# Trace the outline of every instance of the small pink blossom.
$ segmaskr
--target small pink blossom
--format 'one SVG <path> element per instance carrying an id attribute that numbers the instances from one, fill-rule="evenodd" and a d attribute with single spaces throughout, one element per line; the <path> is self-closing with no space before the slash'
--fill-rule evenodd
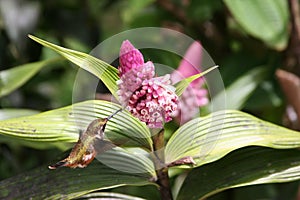
<path id="1" fill-rule="evenodd" d="M 154 75 L 154 66 L 152 62 L 148 61 L 147 63 L 143 63 L 140 67 L 134 68 L 128 71 L 120 77 L 120 79 L 117 83 L 119 87 L 118 93 L 120 101 L 123 106 L 126 106 L 133 93 L 141 86 L 144 80 L 150 79 L 155 76 Z"/>
<path id="2" fill-rule="evenodd" d="M 144 63 L 143 55 L 142 55 L 140 51 L 133 46 L 128 40 L 125 40 L 122 44 L 120 50 L 119 60 L 120 64 L 119 69 L 120 76 L 124 75 L 124 74 L 133 69 L 135 69 L 141 67 Z"/>
<path id="3" fill-rule="evenodd" d="M 175 93 L 175 88 L 169 86 L 170 82 L 169 77 L 171 76 L 167 75 L 165 77 L 161 77 L 153 78 L 148 80 L 144 80 L 140 88 L 137 89 L 131 97 L 128 103 L 127 109 L 136 117 L 147 124 L 151 128 L 162 127 L 165 122 L 171 121 L 171 116 L 173 112 L 177 109 L 177 97 Z"/>
<path id="4" fill-rule="evenodd" d="M 199 111 L 199 107 L 204 106 L 209 102 L 207 95 L 207 90 L 203 88 L 204 79 L 200 78 L 193 81 L 182 94 L 179 103 L 177 111 L 174 114 L 174 116 L 181 116 L 181 122 L 184 123 L 188 121 L 194 117 Z M 202 59 L 202 47 L 200 43 L 196 41 L 190 46 L 180 64 L 178 68 L 175 72 L 171 74 L 171 79 L 173 84 L 183 79 L 196 74 L 201 73 L 200 68 L 201 63 Z"/>
<path id="5" fill-rule="evenodd" d="M 155 73 L 155 68 L 151 60 L 145 63 L 142 54 L 127 40 L 123 42 L 120 51 L 120 63 L 119 70 L 120 80 L 117 82 L 119 89 L 117 93 L 119 97 L 121 104 L 130 112 L 141 121 L 146 123 L 151 128 L 161 128 L 165 122 L 170 121 L 173 113 L 177 108 L 178 98 L 175 93 L 175 89 L 171 84 L 170 75 L 166 75 L 162 77 L 154 77 Z"/>

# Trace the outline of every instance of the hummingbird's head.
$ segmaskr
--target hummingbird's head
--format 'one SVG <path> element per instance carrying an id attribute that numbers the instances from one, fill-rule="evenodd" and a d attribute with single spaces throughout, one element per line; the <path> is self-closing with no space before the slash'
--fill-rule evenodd
<path id="1" fill-rule="evenodd" d="M 100 118 L 98 119 L 96 119 L 90 123 L 87 129 L 87 133 L 88 132 L 91 134 L 98 134 L 102 132 L 104 132 L 107 121 L 108 121 L 106 117 L 105 119 Z"/>
<path id="2" fill-rule="evenodd" d="M 118 110 L 108 117 L 103 119 L 104 118 L 100 118 L 96 119 L 90 123 L 87 129 L 87 132 L 91 135 L 95 134 L 94 135 L 98 134 L 103 135 L 104 133 L 105 127 L 108 121 L 116 114 L 121 111 L 123 110 L 121 109 Z"/>

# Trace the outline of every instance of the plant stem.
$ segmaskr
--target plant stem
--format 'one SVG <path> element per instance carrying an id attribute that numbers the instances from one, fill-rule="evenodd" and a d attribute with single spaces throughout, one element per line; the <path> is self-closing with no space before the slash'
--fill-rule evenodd
<path id="1" fill-rule="evenodd" d="M 171 200 L 173 199 L 172 194 L 170 188 L 168 172 L 168 169 L 166 168 L 164 168 L 156 171 L 157 173 L 158 178 L 157 183 L 160 187 L 159 189 L 161 197 L 162 200 Z"/>
<path id="2" fill-rule="evenodd" d="M 152 138 L 153 142 L 153 158 L 155 166 L 157 176 L 157 180 L 156 182 L 159 186 L 160 195 L 162 200 L 173 200 L 173 199 L 169 182 L 168 169 L 164 161 L 164 130 L 162 129 L 159 133 L 155 134 Z"/>

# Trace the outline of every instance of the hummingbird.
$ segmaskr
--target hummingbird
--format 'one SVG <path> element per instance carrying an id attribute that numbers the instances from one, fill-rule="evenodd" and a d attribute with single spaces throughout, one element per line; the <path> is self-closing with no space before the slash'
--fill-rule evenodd
<path id="1" fill-rule="evenodd" d="M 83 168 L 89 165 L 93 160 L 98 153 L 111 149 L 115 146 L 110 142 L 104 140 L 104 133 L 107 122 L 116 114 L 123 109 L 120 109 L 108 117 L 103 119 L 103 118 L 96 119 L 91 122 L 88 126 L 86 130 L 81 134 L 77 142 L 71 151 L 68 157 L 60 161 L 55 164 L 48 166 L 49 169 L 56 169 L 62 167 L 78 168 Z"/>

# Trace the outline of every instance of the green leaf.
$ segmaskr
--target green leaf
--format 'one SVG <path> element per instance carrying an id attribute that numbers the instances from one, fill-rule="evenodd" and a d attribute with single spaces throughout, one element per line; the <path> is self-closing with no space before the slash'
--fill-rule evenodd
<path id="1" fill-rule="evenodd" d="M 80 197 L 80 199 L 84 200 L 85 199 L 90 199 L 105 200 L 109 199 L 110 200 L 145 200 L 145 199 L 128 195 L 118 193 L 108 192 L 95 192 L 93 193 L 87 194 Z"/>
<path id="2" fill-rule="evenodd" d="M 143 174 L 144 173 L 150 174 L 153 180 L 156 180 L 156 174 L 154 164 L 150 158 L 150 154 L 140 148 L 124 148 L 116 147 L 99 154 L 96 158 L 102 163 L 119 171 L 125 172 L 128 173 L 135 173 L 133 174 L 139 173 Z"/>
<path id="3" fill-rule="evenodd" d="M 27 64 L 19 66 L 6 70 L 0 71 L 0 97 L 4 96 L 8 94 L 21 86 L 25 83 L 38 72 L 44 67 L 50 64 L 54 63 L 58 61 L 58 59 L 51 59 L 49 60 L 41 61 Z"/>
<path id="4" fill-rule="evenodd" d="M 184 91 L 189 85 L 192 81 L 196 80 L 196 79 L 201 77 L 213 70 L 219 67 L 219 66 L 215 65 L 217 66 L 214 66 L 201 73 L 188 77 L 175 84 L 176 90 L 177 91 L 175 91 L 178 96 L 182 96 L 181 95 Z"/>
<path id="5" fill-rule="evenodd" d="M 192 120 L 181 127 L 173 134 L 166 146 L 165 153 L 165 158 L 167 163 L 171 163 L 190 155 L 196 161 L 196 167 L 219 159 L 234 150 L 244 147 L 252 145 L 283 149 L 295 148 L 300 147 L 300 132 L 295 131 L 284 128 L 259 119 L 243 112 L 227 110 L 225 111 L 219 111 L 205 117 Z"/>
<path id="6" fill-rule="evenodd" d="M 137 15 L 140 13 L 144 13 L 143 10 L 150 5 L 153 4 L 154 0 L 146 0 L 142 1 L 138 0 L 131 0 L 126 2 L 127 4 L 124 8 L 122 12 L 122 18 L 124 21 L 125 22 L 130 24 L 133 20 L 136 20 L 136 17 L 140 15 Z"/>
<path id="7" fill-rule="evenodd" d="M 288 25 L 289 19 L 288 2 L 285 0 L 245 0 L 241 1 L 237 0 L 223 0 L 236 20 L 249 34 L 262 40 L 271 47 L 272 47 L 278 50 L 283 50 L 287 46 L 288 38 Z"/>
<path id="8" fill-rule="evenodd" d="M 204 199 L 217 193 L 230 188 L 259 184 L 272 183 L 277 183 L 293 181 L 300 179 L 300 158 L 298 149 L 286 150 L 278 150 L 266 148 L 248 147 L 231 153 L 227 156 L 216 162 L 194 169 L 189 173 L 182 186 L 177 199 L 179 200 L 184 199 Z"/>
<path id="9" fill-rule="evenodd" d="M 14 118 L 19 117 L 34 115 L 39 113 L 39 111 L 27 109 L 18 109 L 11 108 L 7 109 L 1 109 L 0 112 L 0 121 L 2 120 Z M 29 146 L 33 148 L 43 149 L 45 148 L 44 144 L 36 143 L 32 142 L 24 141 L 19 140 L 18 144 L 25 146 Z M 0 135 L 0 140 L 1 142 L 5 142 L 7 144 L 14 144 L 16 141 L 13 139 Z M 60 144 L 62 145 L 57 145 L 57 147 L 63 149 L 61 150 L 66 150 L 67 147 L 68 149 L 68 145 L 64 144 Z"/>
<path id="10" fill-rule="evenodd" d="M 35 115 L 24 117 L 16 118 L 0 121 L 0 134 L 1 134 L 12 140 L 31 141 L 31 142 L 42 143 L 45 147 L 50 146 L 48 147 L 59 145 L 62 143 L 68 143 L 77 141 L 79 132 L 84 131 L 90 122 L 99 117 L 103 118 L 107 117 L 120 108 L 120 106 L 110 102 L 98 100 L 90 100 L 62 108 L 53 110 Z M 150 138 L 151 136 L 149 130 L 146 125 L 130 115 L 127 111 L 122 111 L 113 117 L 108 123 L 106 130 L 106 137 L 116 144 L 128 146 L 142 146 L 148 149 L 152 149 L 152 142 Z"/>
<path id="11" fill-rule="evenodd" d="M 8 108 L 4 109 L 0 109 L 0 120 L 3 120 L 13 118 L 32 115 L 39 113 L 39 111 L 27 109 L 17 109 L 11 108 Z"/>
<path id="12" fill-rule="evenodd" d="M 249 97 L 263 80 L 265 78 L 266 74 L 266 70 L 265 66 L 260 66 L 262 67 L 257 67 L 248 72 L 244 75 L 237 79 L 237 80 L 224 90 L 219 93 L 214 97 L 212 99 L 211 105 L 221 104 L 223 105 L 225 100 L 224 97 L 225 96 L 229 98 L 226 102 L 226 108 L 229 109 L 241 109 L 244 104 Z"/>
<path id="13" fill-rule="evenodd" d="M 119 78 L 117 69 L 107 63 L 92 56 L 84 53 L 69 49 L 65 48 L 59 46 L 43 40 L 31 35 L 29 35 L 30 38 L 41 44 L 46 47 L 50 48 L 60 54 L 67 59 L 78 66 L 87 71 L 91 73 L 100 79 L 106 86 L 114 96 L 114 97 L 118 99 L 118 94 L 117 96 L 116 92 L 118 88 L 116 82 Z"/>
<path id="14" fill-rule="evenodd" d="M 0 182 L 0 199 L 69 199 L 81 196 L 96 190 L 102 190 L 127 185 L 139 185 L 154 184 L 149 181 L 152 178 L 151 175 L 146 173 L 142 174 L 127 173 L 113 169 L 99 162 L 95 161 L 84 169 L 80 169 L 60 168 L 56 170 L 50 170 L 45 166 L 17 176 L 4 180 Z"/>

